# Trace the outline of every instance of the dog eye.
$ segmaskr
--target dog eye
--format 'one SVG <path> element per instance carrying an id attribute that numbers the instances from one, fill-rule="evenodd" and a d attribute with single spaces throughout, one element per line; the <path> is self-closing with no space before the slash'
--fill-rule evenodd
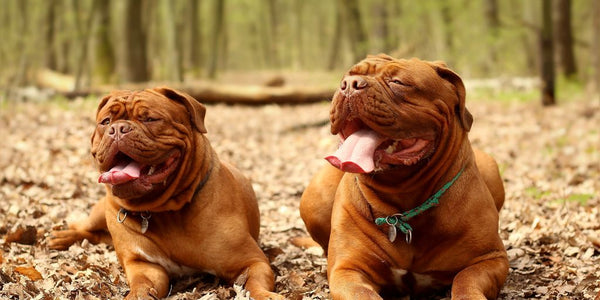
<path id="1" fill-rule="evenodd" d="M 398 79 L 392 79 L 390 82 L 394 84 L 405 86 L 409 86 L 409 85 L 403 82 Z"/>
<path id="2" fill-rule="evenodd" d="M 102 125 L 108 125 L 110 122 L 110 118 L 108 117 L 104 118 L 100 123 Z"/>
<path id="3" fill-rule="evenodd" d="M 141 119 L 143 120 L 141 121 L 146 122 L 152 122 L 159 121 L 159 119 L 157 118 L 150 117 L 146 117 Z"/>

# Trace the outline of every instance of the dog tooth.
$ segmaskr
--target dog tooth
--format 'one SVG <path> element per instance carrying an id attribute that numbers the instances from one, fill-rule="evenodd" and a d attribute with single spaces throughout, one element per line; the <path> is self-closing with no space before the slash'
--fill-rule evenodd
<path id="1" fill-rule="evenodd" d="M 386 153 L 391 154 L 393 153 L 395 146 L 394 148 L 394 144 L 393 144 L 389 146 L 388 146 L 385 151 Z"/>
<path id="2" fill-rule="evenodd" d="M 155 171 L 155 166 L 151 166 L 148 172 L 148 175 L 152 175 Z"/>

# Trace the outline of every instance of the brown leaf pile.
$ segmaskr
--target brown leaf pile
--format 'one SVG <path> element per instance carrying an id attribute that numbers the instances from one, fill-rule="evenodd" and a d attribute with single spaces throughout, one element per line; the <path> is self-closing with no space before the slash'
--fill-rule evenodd
<path id="1" fill-rule="evenodd" d="M 501 213 L 501 234 L 508 252 L 511 266 L 508 280 L 501 294 L 502 299 L 591 299 L 600 291 L 600 106 L 597 101 L 583 100 L 543 109 L 536 104 L 503 104 L 474 101 L 468 105 L 476 120 L 470 136 L 473 144 L 493 154 L 500 163 L 507 193 L 505 205 Z M 73 246 L 67 251 L 49 251 L 45 241 L 52 228 L 63 226 L 65 221 L 84 217 L 103 192 L 89 154 L 89 139 L 94 125 L 93 118 L 96 102 L 79 100 L 74 102 L 53 104 L 41 103 L 6 104 L 0 108 L 0 136 L 3 140 L 0 158 L 0 299 L 121 299 L 128 291 L 125 277 L 112 248 L 106 245 L 92 245 L 86 242 Z M 299 198 L 309 179 L 324 162 L 322 157 L 335 149 L 337 142 L 323 122 L 328 118 L 328 103 L 300 106 L 273 106 L 249 107 L 214 105 L 208 106 L 207 119 L 208 137 L 221 158 L 235 164 L 253 180 L 262 213 L 261 245 L 269 257 L 277 276 L 276 291 L 291 299 L 328 299 L 325 259 L 318 248 L 301 249 L 292 245 L 289 239 L 307 234 L 298 212 Z M 248 299 L 240 287 L 230 287 L 208 274 L 173 280 L 170 299 Z"/>

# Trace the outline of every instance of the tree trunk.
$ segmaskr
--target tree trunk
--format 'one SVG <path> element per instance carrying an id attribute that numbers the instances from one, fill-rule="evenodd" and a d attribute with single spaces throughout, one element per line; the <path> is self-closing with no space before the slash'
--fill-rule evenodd
<path id="1" fill-rule="evenodd" d="M 72 69 L 70 63 L 70 58 L 73 54 L 72 39 L 65 36 L 58 37 L 56 42 L 58 43 L 57 60 L 57 65 L 56 70 L 62 73 L 71 73 Z M 72 24 L 69 24 L 68 19 L 68 14 L 59 14 L 57 33 L 58 32 L 64 32 L 72 30 Z M 64 1 L 57 1 L 55 10 L 59 12 L 64 12 L 70 10 Z M 70 12 L 71 14 L 74 12 Z"/>
<path id="2" fill-rule="evenodd" d="M 45 58 L 45 67 L 52 70 L 57 70 L 57 63 L 55 41 L 55 32 L 56 0 L 49 0 L 45 2 L 46 6 L 46 14 L 45 23 L 47 27 L 45 34 L 45 47 L 46 51 L 44 52 Z"/>
<path id="3" fill-rule="evenodd" d="M 487 23 L 488 30 L 491 42 L 491 46 L 489 47 L 490 59 L 485 62 L 486 65 L 483 66 L 486 73 L 490 72 L 498 62 L 498 54 L 496 48 L 496 44 L 499 38 L 500 23 L 499 19 L 498 0 L 485 0 L 485 15 Z"/>
<path id="4" fill-rule="evenodd" d="M 200 0 L 189 0 L 188 2 L 187 21 L 189 22 L 188 41 L 187 45 L 188 51 L 187 63 L 188 69 L 195 70 L 201 69 L 202 49 L 202 42 L 201 34 L 199 18 L 199 14 Z"/>
<path id="5" fill-rule="evenodd" d="M 388 28 L 389 18 L 389 12 L 390 8 L 388 7 L 387 2 L 380 2 L 378 1 L 372 4 L 373 17 L 374 21 L 374 26 L 372 26 L 373 30 L 372 29 L 373 34 L 371 35 L 376 39 L 371 43 L 371 47 L 373 47 L 370 52 L 380 52 L 389 53 L 392 49 L 389 27 Z M 373 44 L 377 43 L 377 45 Z"/>
<path id="6" fill-rule="evenodd" d="M 600 98 L 600 30 L 593 30 L 593 38 L 591 50 L 591 57 L 593 72 L 592 70 L 593 76 L 592 80 L 593 89 L 596 94 L 596 96 Z M 600 1 L 592 1 L 592 11 L 593 9 L 592 18 L 593 28 L 600 28 Z"/>
<path id="7" fill-rule="evenodd" d="M 453 26 L 454 22 L 454 15 L 451 8 L 451 4 L 446 0 L 442 5 L 441 12 L 441 17 L 444 24 L 442 30 L 443 30 L 444 52 L 446 52 L 441 54 L 445 57 L 446 62 L 449 66 L 453 66 L 455 64 L 454 59 L 455 59 L 454 50 L 454 30 Z"/>
<path id="8" fill-rule="evenodd" d="M 166 70 L 168 81 L 183 82 L 183 73 L 181 59 L 181 49 L 177 44 L 177 39 L 178 33 L 176 29 L 174 5 L 170 0 L 161 0 L 159 9 L 162 21 L 163 37 L 165 41 L 163 54 L 167 63 L 164 67 Z"/>
<path id="9" fill-rule="evenodd" d="M 555 3 L 556 4 L 555 8 L 556 16 L 554 29 L 555 35 L 556 53 L 558 57 L 558 61 L 562 72 L 565 77 L 570 78 L 576 76 L 577 70 L 575 59 L 571 17 L 571 0 L 556 0 Z"/>
<path id="10" fill-rule="evenodd" d="M 222 49 L 223 42 L 224 36 L 224 10 L 225 0 L 217 0 L 214 6 L 214 12 L 213 16 L 214 20 L 212 33 L 211 52 L 211 57 L 208 69 L 208 77 L 212 79 L 216 78 L 218 62 L 219 62 L 221 58 L 220 53 L 225 49 Z"/>
<path id="11" fill-rule="evenodd" d="M 357 0 L 345 0 L 347 1 L 340 0 L 338 2 L 344 12 L 346 34 L 349 39 L 351 49 L 350 49 L 353 54 L 353 61 L 357 62 L 365 58 L 368 48 L 368 40 L 362 23 L 362 19 L 358 2 Z"/>
<path id="12" fill-rule="evenodd" d="M 267 5 L 269 21 L 269 57 L 271 67 L 276 68 L 280 67 L 279 46 L 278 39 L 278 35 L 279 19 L 277 13 L 276 0 L 267 0 Z"/>
<path id="13" fill-rule="evenodd" d="M 326 68 L 330 71 L 334 69 L 339 58 L 340 49 L 341 45 L 342 21 L 342 5 L 341 1 L 336 1 L 336 12 L 334 29 L 334 33 L 330 47 L 329 52 L 328 67 Z"/>
<path id="14" fill-rule="evenodd" d="M 303 10 L 304 0 L 295 0 L 293 4 L 295 12 L 294 13 L 295 23 L 294 28 L 295 26 L 294 39 L 295 45 L 292 50 L 293 56 L 293 61 L 292 68 L 295 70 L 301 69 L 303 65 L 303 54 L 305 53 L 304 48 L 303 37 L 303 33 L 305 30 L 303 20 Z"/>
<path id="15" fill-rule="evenodd" d="M 552 9 L 552 0 L 542 0 L 542 27 L 539 34 L 540 42 L 541 77 L 542 83 L 541 87 L 542 103 L 544 106 L 548 106 L 556 104 L 555 93 L 555 72 L 553 58 L 553 46 Z"/>
<path id="16" fill-rule="evenodd" d="M 125 0 L 124 22 L 122 30 L 124 34 L 124 41 L 121 45 L 123 54 L 121 63 L 124 65 L 122 79 L 127 82 L 142 82 L 150 80 L 150 75 L 148 70 L 147 53 L 147 35 L 144 31 L 143 14 L 143 0 Z"/>
<path id="17" fill-rule="evenodd" d="M 90 38 L 90 33 L 95 13 L 98 11 L 99 3 L 103 0 L 93 0 L 86 21 L 84 25 L 83 22 L 77 0 L 73 0 L 73 5 L 76 16 L 76 25 L 78 29 L 78 33 L 80 42 L 78 57 L 76 64 L 75 84 L 74 88 L 76 91 L 80 89 L 82 84 L 84 70 L 88 65 L 88 53 Z"/>
<path id="18" fill-rule="evenodd" d="M 101 83 L 106 83 L 110 81 L 115 71 L 115 56 L 114 49 L 111 38 L 110 26 L 110 14 L 111 0 L 101 0 L 98 4 L 96 23 L 96 27 L 93 51 L 94 51 L 94 70 L 93 74 L 99 78 Z"/>

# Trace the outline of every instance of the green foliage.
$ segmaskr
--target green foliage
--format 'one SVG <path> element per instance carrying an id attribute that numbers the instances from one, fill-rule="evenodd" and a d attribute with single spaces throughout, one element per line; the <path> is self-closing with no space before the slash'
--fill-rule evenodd
<path id="1" fill-rule="evenodd" d="M 534 200 L 539 200 L 552 194 L 551 192 L 542 190 L 537 187 L 532 186 L 525 189 L 525 194 L 531 198 L 536 199 Z"/>
<path id="2" fill-rule="evenodd" d="M 359 13 L 366 40 L 353 43 L 351 30 L 336 31 L 336 16 L 346 2 L 314 0 L 273 0 L 256 1 L 248 0 L 168 1 L 159 6 L 156 0 L 148 0 L 140 7 L 128 8 L 143 10 L 143 28 L 147 36 L 148 58 L 146 67 L 152 74 L 152 80 L 168 80 L 174 61 L 180 61 L 192 52 L 200 54 L 201 58 L 193 62 L 186 59 L 183 68 L 188 76 L 203 75 L 209 63 L 216 60 L 219 72 L 242 70 L 326 70 L 331 66 L 339 73 L 355 62 L 355 55 L 364 45 L 371 54 L 386 52 L 396 57 L 418 57 L 429 60 L 444 60 L 464 78 L 494 78 L 504 76 L 535 76 L 538 72 L 538 49 L 536 33 L 540 23 L 539 2 L 512 0 L 498 1 L 498 27 L 491 27 L 484 1 L 449 0 L 445 1 L 413 1 L 357 0 Z M 0 0 L 3 8 L 0 14 L 3 24 L 0 29 L 4 41 L 0 45 L 0 64 L 5 72 L 0 76 L 1 81 L 19 82 L 29 70 L 47 67 L 49 53 L 56 53 L 56 71 L 74 75 L 82 63 L 86 81 L 96 83 L 123 80 L 122 71 L 124 63 L 123 49 L 136 46 L 134 41 L 124 41 L 128 29 L 122 17 L 127 9 L 126 1 L 101 0 L 103 10 L 92 10 L 93 0 L 56 0 L 50 1 L 36 0 L 22 1 Z M 589 80 L 592 57 L 589 47 L 592 43 L 593 33 L 591 24 L 594 16 L 589 9 L 593 0 L 573 1 L 572 16 L 576 58 L 582 79 Z M 218 1 L 224 1 L 224 30 L 221 34 L 223 49 L 213 55 L 211 42 L 216 34 L 214 26 L 215 14 L 213 8 Z M 481 98 L 492 98 L 504 101 L 526 101 L 539 98 L 537 93 L 501 92 L 483 92 Z M 577 90 L 584 82 L 563 84 L 559 82 L 559 100 L 570 99 L 572 88 Z M 190 13 L 196 14 L 198 23 L 192 26 L 199 32 L 196 37 L 191 36 Z M 56 12 L 52 23 L 54 27 L 52 39 L 48 34 L 50 28 L 48 11 L 53 7 Z M 345 29 L 355 24 L 341 17 L 340 26 Z M 175 12 L 173 21 L 164 18 L 167 8 Z M 87 60 L 81 53 L 84 45 L 90 45 Z M 196 11 L 190 11 L 191 2 L 198 4 Z M 100 11 L 108 12 L 109 18 L 102 18 Z M 91 19 L 92 29 L 84 28 Z M 181 59 L 175 60 L 170 57 L 175 54 Z"/>
<path id="3" fill-rule="evenodd" d="M 584 206 L 588 204 L 586 203 L 594 197 L 594 195 L 590 194 L 572 194 L 568 196 L 568 197 L 560 199 L 555 200 L 552 202 L 558 204 L 573 203 L 577 203 L 582 206 Z"/>

